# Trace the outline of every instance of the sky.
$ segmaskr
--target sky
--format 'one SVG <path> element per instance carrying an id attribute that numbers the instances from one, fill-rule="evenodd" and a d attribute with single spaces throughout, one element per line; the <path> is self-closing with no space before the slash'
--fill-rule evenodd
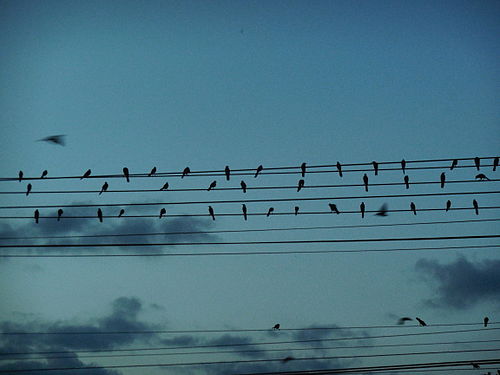
<path id="1" fill-rule="evenodd" d="M 64 352 L 67 358 L 0 359 L 0 374 L 14 369 L 255 360 L 266 361 L 175 367 L 147 367 L 150 374 L 236 374 L 353 367 L 499 357 L 496 342 L 411 347 L 403 344 L 496 339 L 495 324 L 500 321 L 499 248 L 307 254 L 200 256 L 200 252 L 315 251 L 498 245 L 495 238 L 458 240 L 322 243 L 318 240 L 344 240 L 497 235 L 498 178 L 491 165 L 499 153 L 500 1 L 212 1 L 0 1 L 0 13 L 0 244 L 35 244 L 33 248 L 1 248 L 0 254 L 193 254 L 180 256 L 66 257 L 0 258 L 0 352 Z M 97 358 L 81 351 L 112 349 L 204 346 L 250 344 L 254 352 L 225 354 L 216 346 L 206 354 L 141 356 Z M 42 373 L 125 375 L 142 373 L 144 368 L 103 368 L 90 370 L 54 371 Z M 390 357 L 351 357 L 364 355 L 443 350 L 480 350 L 484 352 Z M 24 237 L 115 235 L 158 232 L 171 234 L 134 237 L 56 238 L 28 239 Z M 481 328 L 484 316 L 490 318 L 490 328 L 476 332 L 411 336 L 415 333 Z M 395 323 L 403 316 L 423 318 L 430 327 L 420 327 L 414 320 L 401 327 Z M 65 146 L 38 141 L 46 136 L 65 134 Z M 401 185 L 405 175 L 396 163 L 407 159 L 410 189 Z M 262 342 L 302 340 L 277 353 L 269 350 L 283 347 Z M 250 216 L 246 222 L 241 215 L 242 202 L 258 200 L 290 199 L 286 201 L 246 202 Z M 141 245 L 89 248 L 68 246 L 88 243 Z M 233 173 L 227 182 L 222 171 L 248 168 L 248 175 Z M 369 163 L 348 167 L 341 178 L 334 164 Z M 390 211 L 386 218 L 373 215 L 386 202 Z M 110 331 L 156 331 L 148 334 L 104 334 Z M 392 195 L 450 193 L 457 195 L 396 197 Z M 247 244 L 254 241 L 305 241 L 301 243 Z M 21 332 L 53 332 L 49 335 L 6 335 Z M 359 185 L 365 172 L 369 179 L 369 192 Z M 367 206 L 365 219 L 357 213 L 362 200 Z M 96 209 L 102 204 L 104 222 L 97 221 Z M 193 173 L 182 179 L 178 175 L 188 165 Z M 40 208 L 40 223 L 33 222 L 33 209 Z M 61 221 L 54 220 L 58 207 L 65 207 Z M 329 202 L 337 205 L 341 214 L 330 214 Z M 132 175 L 129 183 L 121 176 L 126 166 Z M 155 167 L 158 173 L 152 177 L 138 177 Z M 372 160 L 381 163 L 378 175 L 373 174 Z M 479 172 L 492 181 L 472 181 Z M 417 205 L 417 216 L 408 211 L 411 200 Z M 403 333 L 411 335 L 392 338 L 369 338 Z M 472 209 L 472 199 L 479 201 L 479 216 Z M 17 181 L 19 170 L 33 180 Z M 445 187 L 438 186 L 441 172 L 446 173 Z M 302 177 L 306 184 L 300 192 L 294 188 Z M 241 179 L 249 186 L 246 194 L 239 190 Z M 474 166 L 473 157 L 481 157 L 480 172 Z M 252 175 L 259 164 L 265 168 L 257 178 Z M 337 345 L 369 348 L 325 349 Z M 448 168 L 454 158 L 461 159 L 456 169 Z M 471 322 L 478 326 L 438 326 Z M 452 201 L 452 211 L 443 211 L 447 199 Z M 108 192 L 98 193 L 105 181 L 109 183 Z M 306 176 L 301 177 L 300 164 L 307 164 Z M 205 191 L 214 179 L 218 185 L 213 191 Z M 157 218 L 162 207 L 167 208 L 166 218 Z M 215 221 L 208 214 L 209 204 L 215 209 Z M 266 360 L 295 357 L 286 363 Z M 92 178 L 79 179 L 90 168 Z M 287 215 L 297 205 L 300 215 Z M 32 183 L 32 193 L 26 196 L 27 183 Z M 217 242 L 211 245 L 197 245 L 192 242 Z M 445 159 L 431 163 L 410 161 Z M 122 207 L 126 217 L 116 217 Z M 275 213 L 264 216 L 272 205 Z M 166 181 L 170 189 L 159 191 Z M 96 334 L 66 334 L 85 331 Z M 270 330 L 278 322 L 281 330 Z"/>

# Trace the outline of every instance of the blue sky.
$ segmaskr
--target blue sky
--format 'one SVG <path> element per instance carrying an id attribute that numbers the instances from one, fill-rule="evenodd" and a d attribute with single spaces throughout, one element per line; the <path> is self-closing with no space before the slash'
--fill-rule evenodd
<path id="1" fill-rule="evenodd" d="M 0 69 L 1 177 L 16 177 L 20 169 L 26 176 L 38 177 L 45 168 L 51 176 L 78 176 L 90 167 L 93 174 L 120 174 L 125 165 L 134 173 L 147 173 L 155 165 L 160 172 L 180 171 L 189 165 L 193 171 L 264 166 L 293 166 L 343 163 L 497 156 L 499 140 L 499 2 L 465 1 L 315 1 L 119 1 L 1 1 L 0 6 Z M 165 326 L 171 329 L 267 328 L 277 322 L 292 328 L 334 324 L 341 326 L 393 324 L 399 315 L 424 316 L 431 322 L 479 322 L 486 313 L 494 322 L 499 313 L 500 280 L 489 275 L 499 261 L 497 249 L 468 251 L 219 257 L 11 259 L 1 261 L 0 320 L 5 323 L 32 321 L 32 330 L 42 330 L 55 323 L 104 327 L 111 321 L 123 319 L 135 327 Z M 35 225 L 32 220 L 0 219 L 2 236 L 14 235 L 128 233 L 183 229 L 206 230 L 277 228 L 311 226 L 404 223 L 451 219 L 444 212 L 400 213 L 384 218 L 369 216 L 363 221 L 358 215 L 251 217 L 248 222 L 230 217 L 169 220 L 168 214 L 208 213 L 206 205 L 167 206 L 167 219 L 107 220 L 85 220 Z M 126 203 L 298 197 L 363 196 L 363 188 L 344 189 L 275 190 L 250 190 L 244 197 L 240 191 L 78 194 L 0 195 L 1 206 L 88 203 Z M 234 234 L 197 236 L 198 240 L 233 241 L 474 235 L 499 233 L 497 222 L 466 224 Z M 33 181 L 33 190 L 100 190 L 103 179 Z M 436 180 L 444 170 L 449 179 L 473 179 L 476 169 L 408 171 L 411 181 Z M 346 173 L 342 179 L 336 173 L 306 175 L 306 185 L 360 183 L 362 173 Z M 123 179 L 109 179 L 110 189 L 159 189 L 167 178 L 136 179 L 127 184 Z M 249 186 L 296 185 L 299 175 L 266 175 L 246 179 Z M 213 177 L 168 178 L 172 188 L 207 187 Z M 444 192 L 493 191 L 497 181 L 480 184 L 447 185 Z M 407 209 L 410 199 L 365 199 L 371 211 L 387 201 L 390 209 Z M 402 171 L 386 171 L 376 177 L 369 171 L 370 181 L 387 182 L 402 181 Z M 416 246 L 420 243 L 337 245 L 347 249 Z M 445 197 L 414 198 L 418 207 L 444 207 Z M 67 134 L 65 147 L 35 141 L 51 134 Z M 408 194 L 402 186 L 369 188 L 372 194 Z M 211 246 L 202 250 L 253 251 L 256 246 Z M 482 206 L 499 206 L 497 195 L 475 195 Z M 2 181 L 1 191 L 24 191 L 25 183 Z M 240 212 L 241 203 L 214 205 L 216 212 Z M 357 210 L 360 199 L 336 201 L 341 210 Z M 327 201 L 301 203 L 301 210 L 325 210 Z M 33 209 L 0 211 L 1 216 L 32 216 Z M 454 220 L 477 219 L 472 210 L 452 212 Z M 454 207 L 471 206 L 472 196 L 453 197 Z M 452 294 L 464 279 L 470 281 L 470 294 Z M 412 186 L 410 193 L 440 192 L 439 187 Z M 269 203 L 247 204 L 252 212 L 266 212 Z M 158 214 L 159 207 L 136 208 L 135 214 Z M 228 182 L 218 177 L 218 187 L 240 186 L 237 177 Z M 275 203 L 276 212 L 290 211 L 296 203 Z M 198 252 L 200 247 L 174 247 L 160 250 Z M 496 219 L 496 210 L 483 210 L 479 218 Z M 304 249 L 331 249 L 333 245 L 309 244 Z M 72 212 L 95 215 L 95 209 L 81 208 Z M 492 179 L 496 177 L 489 166 L 481 170 Z M 290 250 L 290 245 L 275 246 L 271 250 Z M 110 207 L 104 207 L 105 215 L 117 214 Z M 52 347 L 77 348 L 53 342 Z M 495 244 L 495 240 L 481 240 L 478 244 Z M 424 245 L 455 245 L 452 241 Z M 55 213 L 44 209 L 42 215 Z"/>

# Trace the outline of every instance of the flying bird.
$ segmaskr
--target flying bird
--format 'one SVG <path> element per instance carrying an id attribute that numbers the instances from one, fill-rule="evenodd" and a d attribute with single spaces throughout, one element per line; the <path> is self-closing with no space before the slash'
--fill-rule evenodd
<path id="1" fill-rule="evenodd" d="M 65 141 L 64 139 L 65 135 L 53 135 L 37 140 L 39 141 L 43 141 L 51 143 L 56 144 L 63 146 L 65 145 Z"/>
<path id="2" fill-rule="evenodd" d="M 181 178 L 183 178 L 189 174 L 190 173 L 191 173 L 190 169 L 191 168 L 187 167 L 183 170 Z"/>
<path id="3" fill-rule="evenodd" d="M 124 167 L 123 170 L 123 174 L 126 179 L 127 182 L 130 182 L 129 175 L 129 171 L 127 167 Z"/>
<path id="4" fill-rule="evenodd" d="M 166 210 L 165 208 L 161 208 L 159 217 L 160 219 L 164 216 L 166 215 Z"/>
<path id="5" fill-rule="evenodd" d="M 283 363 L 286 363 L 290 361 L 296 359 L 292 356 L 288 356 L 283 359 L 282 360 Z"/>
<path id="6" fill-rule="evenodd" d="M 148 177 L 151 177 L 152 176 L 156 173 L 157 169 L 156 167 L 153 167 L 149 174 L 148 173 Z"/>
<path id="7" fill-rule="evenodd" d="M 483 181 L 487 180 L 490 181 L 490 180 L 485 174 L 481 173 L 475 176 L 475 179 L 480 179 L 478 180 Z"/>
<path id="8" fill-rule="evenodd" d="M 81 176 L 83 177 L 80 177 L 81 180 L 85 178 L 88 178 L 91 174 L 91 169 L 89 169 Z"/>
<path id="9" fill-rule="evenodd" d="M 40 178 L 42 178 L 42 179 L 47 176 L 48 172 L 49 171 L 45 170 L 42 172 L 42 174 Z"/>
<path id="10" fill-rule="evenodd" d="M 278 323 L 273 326 L 273 330 L 280 330 L 280 324 Z"/>
<path id="11" fill-rule="evenodd" d="M 118 217 L 122 217 L 124 215 L 125 211 L 124 209 L 121 209 L 118 215 Z"/>
<path id="12" fill-rule="evenodd" d="M 243 193 L 246 193 L 247 186 L 245 182 L 242 180 L 240 183 L 240 185 L 243 191 Z"/>
<path id="13" fill-rule="evenodd" d="M 226 180 L 229 181 L 230 179 L 230 170 L 229 166 L 226 166 L 224 172 L 225 172 Z"/>
<path id="14" fill-rule="evenodd" d="M 97 212 L 97 214 L 98 218 L 101 223 L 103 222 L 103 214 L 101 209 L 99 208 Z"/>
<path id="15" fill-rule="evenodd" d="M 493 171 L 497 171 L 496 170 L 499 164 L 499 157 L 495 157 L 493 163 Z"/>
<path id="16" fill-rule="evenodd" d="M 245 204 L 242 204 L 242 210 L 245 222 L 247 219 L 247 208 Z"/>
<path id="17" fill-rule="evenodd" d="M 18 181 L 21 182 L 23 178 L 23 171 L 19 171 L 18 176 Z"/>
<path id="18" fill-rule="evenodd" d="M 454 159 L 452 162 L 451 167 L 450 165 L 450 170 L 453 170 L 458 164 L 458 159 Z"/>
<path id="19" fill-rule="evenodd" d="M 406 189 L 409 189 L 409 176 L 407 175 L 404 176 L 404 181 Z"/>
<path id="20" fill-rule="evenodd" d="M 401 162 L 401 166 L 403 173 L 404 174 L 405 174 L 406 164 L 406 163 L 405 159 L 402 159 Z"/>
<path id="21" fill-rule="evenodd" d="M 99 193 L 100 196 L 103 192 L 106 192 L 109 186 L 107 182 L 105 180 L 105 182 L 102 187 Z"/>
<path id="22" fill-rule="evenodd" d="M 341 164 L 339 163 L 341 162 L 337 162 L 336 165 L 338 172 L 340 177 L 343 177 L 342 168 Z"/>
<path id="23" fill-rule="evenodd" d="M 212 206 L 209 206 L 208 209 L 210 217 L 211 215 L 212 220 L 215 220 L 214 208 L 213 210 Z"/>
<path id="24" fill-rule="evenodd" d="M 304 183 L 305 183 L 304 179 L 300 179 L 298 182 L 297 191 L 298 193 L 302 188 L 303 186 L 304 188 Z"/>
<path id="25" fill-rule="evenodd" d="M 294 215 L 297 216 L 299 212 L 299 206 L 295 206 L 294 209 Z"/>
<path id="26" fill-rule="evenodd" d="M 37 223 L 38 225 L 39 221 L 39 211 L 37 208 L 34 212 L 34 215 L 35 223 Z"/>
<path id="27" fill-rule="evenodd" d="M 420 326 L 427 326 L 427 324 L 421 319 L 417 317 L 416 318 L 416 319 L 418 322 Z"/>
<path id="28" fill-rule="evenodd" d="M 368 177 L 365 173 L 363 177 L 363 182 L 365 187 L 365 191 L 368 192 Z"/>
<path id="29" fill-rule="evenodd" d="M 479 157 L 475 157 L 474 160 L 475 165 L 478 171 L 479 169 L 480 171 L 480 159 Z"/>
<path id="30" fill-rule="evenodd" d="M 270 207 L 266 215 L 268 217 L 274 212 L 274 208 L 272 207 Z"/>
<path id="31" fill-rule="evenodd" d="M 479 208 L 478 203 L 474 198 L 473 203 L 473 205 L 475 212 L 476 215 L 479 215 Z"/>
<path id="32" fill-rule="evenodd" d="M 447 213 L 450 209 L 452 204 L 451 200 L 447 200 L 446 204 L 446 208 L 445 210 Z"/>
<path id="33" fill-rule="evenodd" d="M 167 190 L 169 188 L 169 184 L 167 181 L 162 187 L 160 190 L 163 191 L 163 190 Z"/>
<path id="34" fill-rule="evenodd" d="M 259 165 L 256 170 L 256 172 L 254 176 L 255 179 L 263 169 L 263 165 Z"/>
<path id="35" fill-rule="evenodd" d="M 216 180 L 212 181 L 207 190 L 208 191 L 209 191 L 215 188 L 216 186 L 216 181 L 214 181 Z"/>
<path id="36" fill-rule="evenodd" d="M 446 176 L 445 178 L 445 174 L 443 171 L 440 176 L 440 184 L 441 188 L 444 188 L 445 182 Z"/>
<path id="37" fill-rule="evenodd" d="M 414 202 L 411 202 L 410 204 L 410 208 L 414 215 L 417 215 L 416 208 L 416 206 Z"/>
<path id="38" fill-rule="evenodd" d="M 403 317 L 398 320 L 398 325 L 402 325 L 407 321 L 412 321 L 413 319 L 409 317 Z"/>
<path id="39" fill-rule="evenodd" d="M 306 169 L 306 163 L 304 163 L 306 162 L 302 163 L 300 169 L 301 167 L 301 176 L 304 177 L 305 177 Z"/>
<path id="40" fill-rule="evenodd" d="M 387 205 L 385 202 L 380 208 L 376 214 L 374 215 L 379 216 L 388 216 L 388 210 Z"/>
<path id="41" fill-rule="evenodd" d="M 487 327 L 489 320 L 489 318 L 488 317 L 484 317 L 483 321 L 484 325 L 484 327 Z"/>
<path id="42" fill-rule="evenodd" d="M 63 213 L 63 209 L 58 209 L 57 214 L 58 214 L 57 221 L 60 221 L 60 219 Z"/>
<path id="43" fill-rule="evenodd" d="M 365 203 L 363 202 L 361 202 L 360 207 L 361 214 L 362 218 L 364 218 L 365 212 Z"/>
<path id="44" fill-rule="evenodd" d="M 30 182 L 27 186 L 26 196 L 28 196 L 31 191 L 32 187 L 32 185 Z"/>
<path id="45" fill-rule="evenodd" d="M 375 175 L 378 175 L 378 163 L 376 161 L 372 161 L 372 163 L 374 170 Z"/>
<path id="46" fill-rule="evenodd" d="M 329 203 L 329 206 L 332 213 L 335 212 L 337 214 L 339 214 L 340 213 L 336 205 L 337 204 Z"/>

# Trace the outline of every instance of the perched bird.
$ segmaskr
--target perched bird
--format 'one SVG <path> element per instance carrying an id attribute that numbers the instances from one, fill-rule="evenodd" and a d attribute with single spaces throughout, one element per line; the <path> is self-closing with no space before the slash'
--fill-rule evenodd
<path id="1" fill-rule="evenodd" d="M 65 145 L 65 138 L 64 140 L 65 135 L 53 135 L 37 140 L 39 141 L 43 141 L 51 143 L 56 144 L 63 146 Z"/>
<path id="2" fill-rule="evenodd" d="M 450 209 L 452 204 L 451 200 L 447 200 L 446 204 L 446 208 L 445 210 L 447 213 Z"/>
<path id="3" fill-rule="evenodd" d="M 57 214 L 58 214 L 57 221 L 60 221 L 60 219 L 63 213 L 63 209 L 58 209 Z"/>
<path id="4" fill-rule="evenodd" d="M 123 170 L 123 174 L 126 179 L 127 182 L 130 182 L 129 175 L 129 171 L 127 167 L 124 167 Z"/>
<path id="5" fill-rule="evenodd" d="M 420 326 L 427 326 L 427 324 L 421 319 L 417 317 L 416 318 L 416 319 L 418 322 Z"/>
<path id="6" fill-rule="evenodd" d="M 99 193 L 100 196 L 103 192 L 106 192 L 109 186 L 107 182 L 105 180 L 105 182 L 102 187 Z"/>
<path id="7" fill-rule="evenodd" d="M 103 214 L 101 209 L 99 208 L 97 212 L 97 214 L 98 218 L 101 223 L 103 222 Z"/>
<path id="8" fill-rule="evenodd" d="M 266 215 L 268 217 L 274 212 L 274 208 L 272 207 L 270 207 Z"/>
<path id="9" fill-rule="evenodd" d="M 280 324 L 278 323 L 273 326 L 273 330 L 280 330 Z"/>
<path id="10" fill-rule="evenodd" d="M 484 325 L 484 327 L 487 327 L 489 320 L 489 318 L 488 317 L 484 317 L 483 321 Z"/>
<path id="11" fill-rule="evenodd" d="M 298 182 L 297 191 L 298 193 L 302 188 L 303 186 L 304 188 L 304 183 L 305 183 L 304 179 L 300 179 Z"/>
<path id="12" fill-rule="evenodd" d="M 404 181 L 406 189 L 409 189 L 409 176 L 407 175 L 404 176 Z"/>
<path id="13" fill-rule="evenodd" d="M 339 214 L 340 213 L 336 205 L 337 204 L 329 203 L 329 206 L 332 213 L 335 212 L 337 214 Z"/>
<path id="14" fill-rule="evenodd" d="M 292 356 L 288 356 L 283 359 L 282 360 L 283 363 L 286 363 L 290 361 L 296 359 Z"/>
<path id="15" fill-rule="evenodd" d="M 19 171 L 18 176 L 18 181 L 21 182 L 23 178 L 23 171 Z"/>
<path id="16" fill-rule="evenodd" d="M 118 215 L 118 217 L 122 217 L 124 215 L 125 211 L 124 209 L 120 209 L 120 211 Z"/>
<path id="17" fill-rule="evenodd" d="M 342 168 L 341 164 L 339 163 L 341 162 L 337 162 L 336 165 L 338 172 L 340 177 L 343 177 Z"/>
<path id="18" fill-rule="evenodd" d="M 167 190 L 169 188 L 169 184 L 167 181 L 162 187 L 160 190 L 163 191 L 163 190 Z"/>
<path id="19" fill-rule="evenodd" d="M 388 216 L 388 212 L 387 205 L 385 202 L 380 208 L 376 214 L 374 215 L 379 216 Z"/>
<path id="20" fill-rule="evenodd" d="M 32 185 L 30 182 L 27 186 L 26 196 L 28 196 L 31 191 L 32 187 Z"/>
<path id="21" fill-rule="evenodd" d="M 261 165 L 259 165 L 256 170 L 256 172 L 254 176 L 255 179 L 263 169 L 263 166 Z"/>
<path id="22" fill-rule="evenodd" d="M 478 173 L 475 177 L 475 179 L 479 179 L 481 181 L 487 180 L 490 181 L 490 180 L 485 174 L 481 173 L 479 175 Z"/>
<path id="23" fill-rule="evenodd" d="M 42 179 L 47 176 L 48 172 L 47 170 L 44 170 L 42 173 L 41 177 Z"/>
<path id="24" fill-rule="evenodd" d="M 417 215 L 416 208 L 416 206 L 414 202 L 411 202 L 410 204 L 410 208 L 414 215 Z"/>
<path id="25" fill-rule="evenodd" d="M 475 157 L 474 160 L 475 165 L 478 171 L 479 169 L 480 171 L 480 159 L 479 157 Z"/>
<path id="26" fill-rule="evenodd" d="M 374 170 L 375 175 L 378 175 L 378 163 L 376 161 L 372 161 L 372 163 Z"/>
<path id="27" fill-rule="evenodd" d="M 183 178 L 189 174 L 190 173 L 191 173 L 190 169 L 191 168 L 187 167 L 183 170 L 181 178 Z"/>
<path id="28" fill-rule="evenodd" d="M 240 183 L 240 185 L 243 191 L 243 193 L 246 193 L 247 186 L 245 182 L 242 180 Z"/>
<path id="29" fill-rule="evenodd" d="M 478 203 L 474 198 L 473 202 L 473 206 L 475 211 L 476 216 L 477 215 L 479 214 L 479 208 Z"/>
<path id="30" fill-rule="evenodd" d="M 363 182 L 365 187 L 365 191 L 368 192 L 368 177 L 365 173 L 363 177 Z"/>
<path id="31" fill-rule="evenodd" d="M 39 211 L 37 208 L 34 212 L 34 215 L 35 223 L 37 223 L 38 225 L 39 221 Z"/>
<path id="32" fill-rule="evenodd" d="M 476 369 L 479 369 L 480 367 L 477 363 L 471 362 L 472 367 Z"/>
<path id="33" fill-rule="evenodd" d="M 444 188 L 445 182 L 445 173 L 443 173 L 445 172 L 441 173 L 440 178 L 440 184 L 441 188 Z"/>
<path id="34" fill-rule="evenodd" d="M 306 162 L 302 163 L 300 169 L 301 167 L 301 176 L 304 177 L 305 177 L 306 169 L 306 163 L 304 163 Z"/>
<path id="35" fill-rule="evenodd" d="M 405 159 L 402 159 L 401 162 L 401 166 L 403 173 L 404 175 L 405 173 L 406 163 Z"/>
<path id="36" fill-rule="evenodd" d="M 403 325 L 406 321 L 412 321 L 413 319 L 409 317 L 403 317 L 399 319 L 398 322 L 399 325 Z"/>
<path id="37" fill-rule="evenodd" d="M 209 206 L 208 209 L 210 217 L 211 215 L 212 220 L 215 220 L 214 208 L 213 210 L 212 206 Z"/>
<path id="38" fill-rule="evenodd" d="M 157 169 L 156 167 L 153 167 L 149 174 L 148 173 L 148 177 L 151 177 L 152 176 L 156 173 Z"/>
<path id="39" fill-rule="evenodd" d="M 91 169 L 88 169 L 82 176 L 80 179 L 83 180 L 81 179 L 88 178 L 91 174 Z"/>
<path id="40" fill-rule="evenodd" d="M 451 167 L 450 165 L 450 170 L 453 170 L 458 164 L 458 160 L 456 159 L 455 158 L 452 162 Z"/>
<path id="41" fill-rule="evenodd" d="M 362 218 L 364 218 L 365 212 L 365 203 L 363 202 L 361 202 L 360 207 L 361 214 Z"/>
<path id="42" fill-rule="evenodd" d="M 493 163 L 493 171 L 497 171 L 496 170 L 499 164 L 499 157 L 495 157 Z"/>
<path id="43" fill-rule="evenodd" d="M 230 170 L 229 166 L 226 166 L 224 172 L 225 172 L 226 180 L 229 181 L 230 179 Z"/>
<path id="44" fill-rule="evenodd" d="M 159 217 L 160 219 L 164 216 L 166 215 L 166 210 L 165 208 L 161 208 Z"/>
<path id="45" fill-rule="evenodd" d="M 247 208 L 245 204 L 242 204 L 242 210 L 245 222 L 247 219 Z"/>
<path id="46" fill-rule="evenodd" d="M 208 191 L 209 191 L 215 188 L 216 186 L 216 181 L 214 181 L 216 180 L 212 181 L 207 190 Z"/>
<path id="47" fill-rule="evenodd" d="M 297 216 L 299 212 L 299 206 L 295 206 L 294 209 L 294 215 Z"/>

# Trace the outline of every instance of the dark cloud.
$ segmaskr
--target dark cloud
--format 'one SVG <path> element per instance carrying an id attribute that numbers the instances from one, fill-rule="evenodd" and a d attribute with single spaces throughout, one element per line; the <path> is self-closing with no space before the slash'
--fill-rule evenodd
<path id="1" fill-rule="evenodd" d="M 434 297 L 424 300 L 428 306 L 443 308 L 466 309 L 484 301 L 500 301 L 500 293 L 500 260 L 486 260 L 478 262 L 472 262 L 461 256 L 452 263 L 442 264 L 434 260 L 426 259 L 420 259 L 415 266 L 416 270 L 429 282 L 433 289 Z"/>

